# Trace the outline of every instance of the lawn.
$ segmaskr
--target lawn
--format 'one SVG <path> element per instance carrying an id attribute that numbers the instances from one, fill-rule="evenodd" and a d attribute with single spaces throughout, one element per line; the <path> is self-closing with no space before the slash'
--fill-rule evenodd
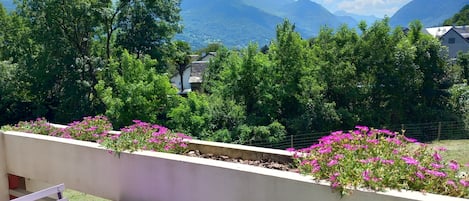
<path id="1" fill-rule="evenodd" d="M 469 172 L 469 168 L 468 167 L 464 167 L 464 163 L 465 164 L 469 163 L 469 140 L 444 140 L 440 141 L 436 141 L 430 144 L 431 147 L 444 147 L 448 150 L 441 155 L 447 160 L 455 160 L 459 162 L 462 166 L 462 171 Z"/>
<path id="2" fill-rule="evenodd" d="M 64 192 L 63 196 L 69 200 L 70 201 L 109 201 L 109 200 L 97 197 L 80 192 L 68 189 Z"/>

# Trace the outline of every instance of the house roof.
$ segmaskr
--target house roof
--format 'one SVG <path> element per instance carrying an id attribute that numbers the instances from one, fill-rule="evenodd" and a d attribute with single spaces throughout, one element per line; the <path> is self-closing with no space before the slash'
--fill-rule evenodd
<path id="1" fill-rule="evenodd" d="M 469 26 L 460 26 L 462 27 L 458 27 L 452 28 L 457 32 L 463 37 L 466 39 L 469 39 Z"/>
<path id="2" fill-rule="evenodd" d="M 439 27 L 434 27 L 426 28 L 425 30 L 426 32 L 434 37 L 439 38 L 448 32 L 452 27 L 453 26 L 443 26 Z"/>
<path id="3" fill-rule="evenodd" d="M 429 34 L 433 36 L 433 37 L 440 38 L 448 33 L 452 29 L 461 35 L 463 38 L 468 39 L 469 39 L 469 25 L 467 26 L 446 26 L 436 27 L 426 28 L 425 31 Z"/>

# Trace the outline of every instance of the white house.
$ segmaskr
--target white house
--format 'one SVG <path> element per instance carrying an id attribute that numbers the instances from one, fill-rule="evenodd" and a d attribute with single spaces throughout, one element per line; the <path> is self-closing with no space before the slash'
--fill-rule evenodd
<path id="1" fill-rule="evenodd" d="M 205 71 L 208 66 L 211 59 L 217 55 L 214 51 L 209 53 L 202 56 L 196 60 L 191 62 L 185 69 L 182 76 L 178 73 L 171 78 L 171 82 L 174 86 L 178 88 L 180 94 L 186 94 L 189 92 L 199 90 L 203 81 L 203 75 Z"/>
<path id="2" fill-rule="evenodd" d="M 449 58 L 456 58 L 459 51 L 460 52 L 469 52 L 469 26 L 441 26 L 443 27 L 438 27 L 426 28 L 426 32 L 435 37 L 440 39 L 442 45 L 447 47 L 449 52 Z"/>

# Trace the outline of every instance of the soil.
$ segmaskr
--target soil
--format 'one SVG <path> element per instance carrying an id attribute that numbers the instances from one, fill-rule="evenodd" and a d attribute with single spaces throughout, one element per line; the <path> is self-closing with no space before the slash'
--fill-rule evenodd
<path id="1" fill-rule="evenodd" d="M 191 150 L 185 154 L 188 156 L 194 157 L 205 158 L 215 160 L 230 162 L 244 164 L 273 169 L 285 171 L 297 172 L 299 171 L 290 164 L 280 163 L 275 161 L 269 160 L 244 160 L 240 158 L 231 158 L 228 156 L 221 155 L 207 154 L 200 153 L 200 151 L 198 150 Z"/>

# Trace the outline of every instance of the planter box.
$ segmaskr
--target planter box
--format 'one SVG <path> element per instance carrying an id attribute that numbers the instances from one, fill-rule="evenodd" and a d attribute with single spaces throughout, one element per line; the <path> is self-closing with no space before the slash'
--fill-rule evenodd
<path id="1" fill-rule="evenodd" d="M 341 200 L 350 201 L 403 201 L 410 200 L 421 201 L 426 200 L 447 201 L 467 200 L 438 195 L 429 194 L 425 195 L 419 192 L 373 192 L 357 190 L 352 195 L 341 198 L 339 194 L 331 191 L 329 184 L 314 182 L 311 178 L 295 173 L 275 170 L 252 166 L 172 154 L 144 151 L 131 153 L 122 153 L 119 158 L 113 155 L 96 143 L 86 142 L 40 135 L 15 132 L 0 132 L 0 154 L 4 151 L 6 160 L 0 163 L 5 163 L 7 172 L 15 175 L 52 184 L 65 183 L 65 187 L 112 200 L 130 200 L 189 201 L 283 201 L 287 200 L 302 201 L 337 201 Z M 274 157 L 285 158 L 289 154 L 283 151 L 217 143 L 194 141 L 191 146 L 201 146 L 201 149 L 230 150 L 233 154 L 242 153 L 251 153 L 246 155 L 260 157 Z M 252 154 L 258 149 L 262 152 Z"/>

